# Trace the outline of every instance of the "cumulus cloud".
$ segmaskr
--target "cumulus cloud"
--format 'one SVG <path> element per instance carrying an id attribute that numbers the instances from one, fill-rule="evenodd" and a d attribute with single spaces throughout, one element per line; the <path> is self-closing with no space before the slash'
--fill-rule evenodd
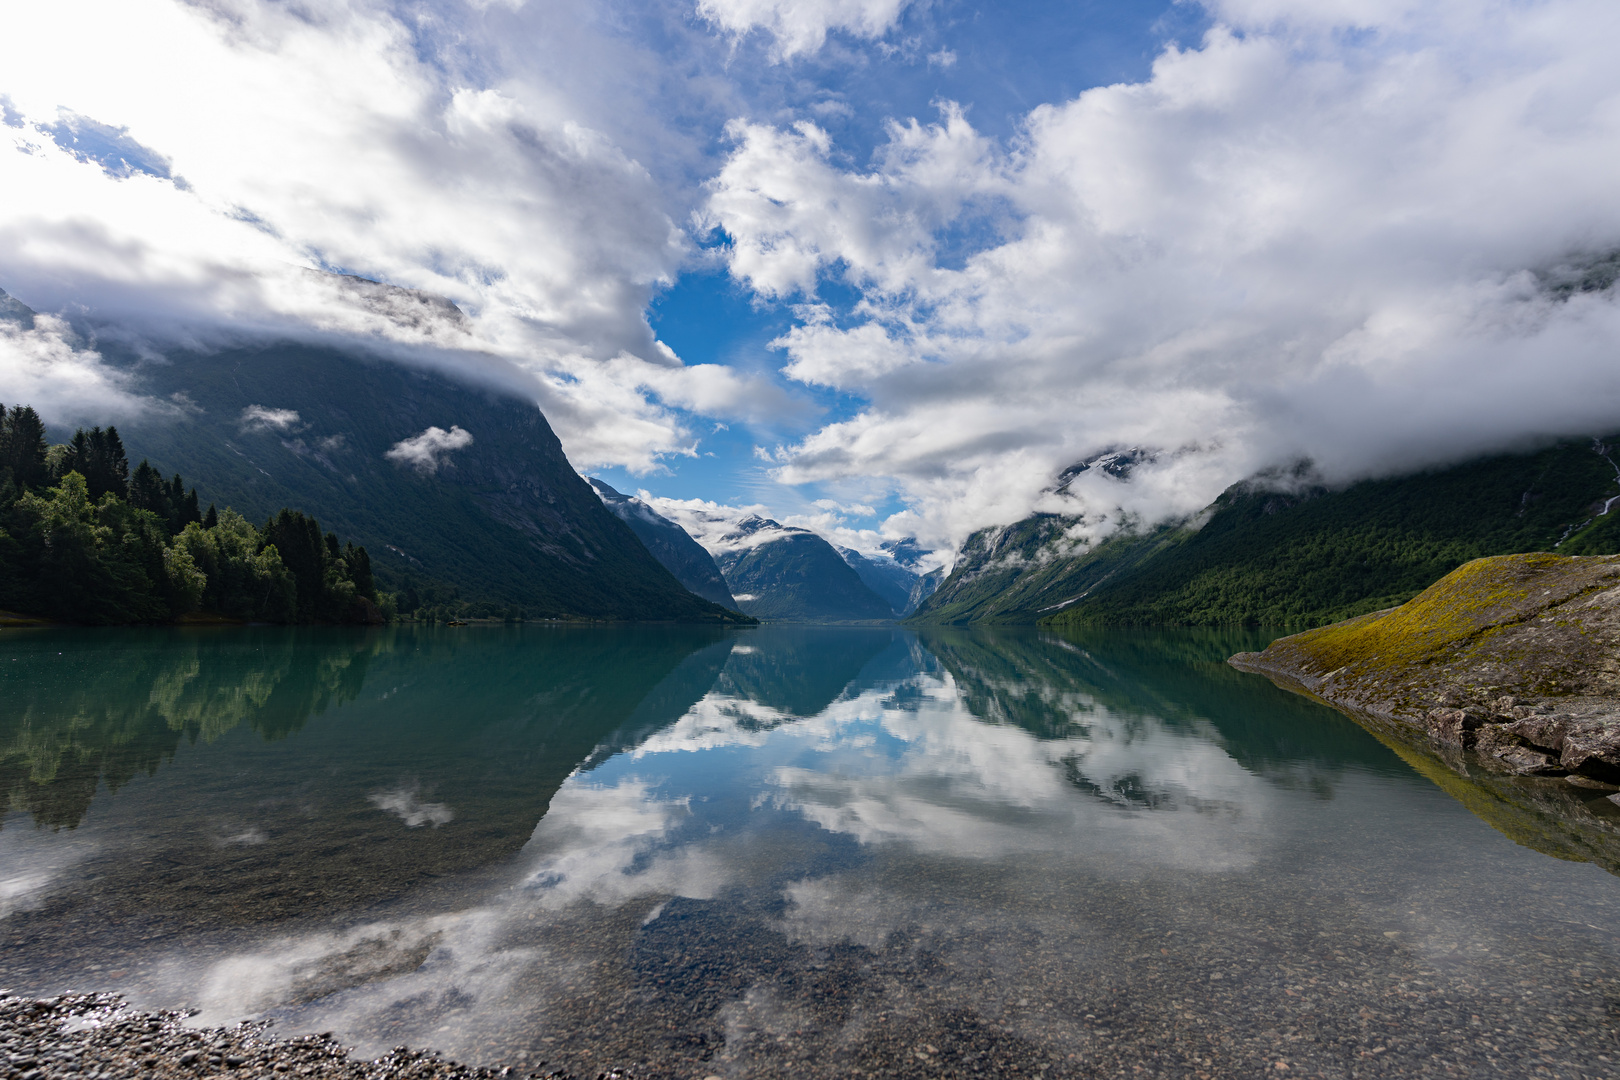
<path id="1" fill-rule="evenodd" d="M 450 453 L 473 444 L 473 436 L 456 424 L 448 431 L 433 425 L 417 435 L 400 441 L 384 454 L 385 458 L 398 464 L 411 466 L 420 474 L 431 474 L 447 463 Z"/>
<path id="2" fill-rule="evenodd" d="M 282 433 L 289 433 L 301 424 L 301 418 L 297 410 L 270 408 L 256 404 L 244 408 L 238 426 L 245 431 L 276 431 Z"/>
<path id="3" fill-rule="evenodd" d="M 857 393 L 867 405 L 777 454 L 779 479 L 795 484 L 886 476 L 912 508 L 888 526 L 953 546 L 974 529 L 1043 508 L 1157 518 L 1193 513 L 1227 485 L 1269 465 L 1309 456 L 1330 481 L 1420 466 L 1550 437 L 1613 429 L 1620 418 L 1620 385 L 1611 375 L 1620 317 L 1613 290 L 1557 296 L 1542 287 L 1538 269 L 1620 248 L 1620 206 L 1612 196 L 1620 155 L 1620 72 L 1608 59 L 1620 34 L 1620 11 L 1598 2 L 1300 5 L 1234 0 L 1209 6 L 1219 21 L 1196 48 L 1167 47 L 1144 82 L 1103 87 L 1033 110 L 1009 145 L 991 145 L 949 104 L 935 123 L 895 123 L 870 166 L 852 167 L 827 132 L 810 124 L 734 123 L 734 152 L 712 182 L 705 221 L 729 238 L 730 273 L 760 296 L 800 300 L 798 323 L 775 342 L 790 378 Z M 1167 451 L 1124 485 L 1087 478 L 1066 499 L 1050 490 L 1060 468 L 1102 450 L 1133 444 Z M 835 310 L 817 297 L 824 281 L 855 289 L 858 301 Z"/>
<path id="4" fill-rule="evenodd" d="M 698 0 L 698 14 L 730 34 L 740 36 L 756 30 L 768 33 L 773 39 L 772 57 L 784 60 L 815 52 L 822 47 L 829 32 L 838 30 L 859 38 L 879 39 L 896 27 L 911 0 Z"/>

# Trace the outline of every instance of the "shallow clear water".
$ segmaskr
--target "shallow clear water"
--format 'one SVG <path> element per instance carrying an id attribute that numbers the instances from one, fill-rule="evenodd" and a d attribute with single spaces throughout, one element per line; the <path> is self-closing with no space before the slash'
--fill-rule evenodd
<path id="1" fill-rule="evenodd" d="M 25 993 L 116 989 L 142 1007 L 198 1007 L 198 1023 L 271 1015 L 282 1032 L 331 1030 L 368 1055 L 398 1044 L 429 1045 L 470 1063 L 678 1077 L 1020 1075 L 1613 1075 L 1620 1072 L 1620 880 L 1593 864 L 1558 860 L 1514 843 L 1350 720 L 1221 663 L 1264 638 L 1238 634 L 767 628 L 741 632 L 533 628 L 11 632 L 0 638 L 0 776 L 12 808 L 0 829 L 0 984 Z"/>

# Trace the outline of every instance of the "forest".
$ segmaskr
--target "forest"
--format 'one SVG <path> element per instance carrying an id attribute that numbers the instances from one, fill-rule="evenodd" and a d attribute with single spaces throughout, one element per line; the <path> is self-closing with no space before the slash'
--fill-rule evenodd
<path id="1" fill-rule="evenodd" d="M 259 527 L 228 508 L 200 510 L 196 488 L 187 489 L 179 474 L 167 480 L 144 460 L 132 470 L 116 427 L 78 429 L 68 443 L 48 446 L 44 422 L 30 405 L 0 407 L 0 609 L 18 615 L 89 625 L 156 623 L 210 619 L 275 623 L 380 623 L 393 616 L 393 597 L 378 594 L 366 550 L 324 532 L 315 518 L 285 507 Z"/>

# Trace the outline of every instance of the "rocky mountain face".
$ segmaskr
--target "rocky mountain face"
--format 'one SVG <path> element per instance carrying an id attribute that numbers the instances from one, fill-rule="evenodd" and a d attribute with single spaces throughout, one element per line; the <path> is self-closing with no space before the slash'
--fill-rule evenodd
<path id="1" fill-rule="evenodd" d="M 837 551 L 865 585 L 887 602 L 896 617 L 909 615 L 915 607 L 913 596 L 917 589 L 919 575 L 901 564 L 892 557 L 864 555 L 853 549 L 838 547 Z"/>
<path id="2" fill-rule="evenodd" d="M 662 516 L 636 497 L 624 495 L 600 479 L 587 478 L 603 505 L 630 528 L 658 561 L 690 591 L 703 598 L 727 608 L 736 609 L 737 605 L 714 558 L 676 523 Z"/>
<path id="3" fill-rule="evenodd" d="M 1494 456 L 1439 470 L 1364 482 L 1333 491 L 1310 483 L 1305 472 L 1261 477 L 1236 485 L 1191 520 L 1119 530 L 1094 543 L 1082 518 L 1045 513 L 972 535 L 947 579 L 912 617 L 933 624 L 1046 622 L 1057 625 L 1318 625 L 1402 603 L 1468 560 L 1488 555 L 1555 550 L 1567 554 L 1608 554 L 1620 548 L 1620 475 L 1607 439 L 1560 443 L 1535 453 Z M 1111 474 L 1125 462 L 1116 457 L 1099 465 Z M 1057 479 L 1061 487 L 1080 472 L 1072 468 Z"/>
<path id="4" fill-rule="evenodd" d="M 209 351 L 172 351 L 158 364 L 126 358 L 132 388 L 165 404 L 119 426 L 132 458 L 195 480 L 202 502 L 233 507 L 256 521 L 285 506 L 300 508 L 318 517 L 323 526 L 368 547 L 381 586 L 521 608 L 527 617 L 728 622 L 736 616 L 688 591 L 574 471 L 539 408 L 508 390 L 371 356 L 362 351 L 282 342 Z"/>
<path id="5" fill-rule="evenodd" d="M 814 533 L 750 514 L 710 546 L 741 611 L 758 618 L 779 621 L 862 622 L 892 620 L 896 615 L 892 605 L 868 586 L 830 543 Z"/>

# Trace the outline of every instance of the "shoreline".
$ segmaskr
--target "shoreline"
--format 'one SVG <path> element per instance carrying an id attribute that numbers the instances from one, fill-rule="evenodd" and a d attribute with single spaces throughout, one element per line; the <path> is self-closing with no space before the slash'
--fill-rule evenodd
<path id="1" fill-rule="evenodd" d="M 271 1021 L 245 1021 L 229 1027 L 197 1028 L 185 1026 L 188 1013 L 170 1010 L 147 1012 L 131 1008 L 120 995 L 105 993 L 69 994 L 48 998 L 31 998 L 0 990 L 0 1075 L 12 1080 L 44 1080 L 69 1075 L 91 1080 L 121 1080 L 126 1077 L 203 1078 L 282 1076 L 328 1080 L 577 1080 L 569 1073 L 469 1066 L 443 1057 L 436 1051 L 398 1047 L 372 1060 L 358 1060 L 329 1033 L 276 1037 L 270 1034 Z M 600 1074 L 596 1080 L 629 1080 L 623 1071 L 611 1069 Z"/>

